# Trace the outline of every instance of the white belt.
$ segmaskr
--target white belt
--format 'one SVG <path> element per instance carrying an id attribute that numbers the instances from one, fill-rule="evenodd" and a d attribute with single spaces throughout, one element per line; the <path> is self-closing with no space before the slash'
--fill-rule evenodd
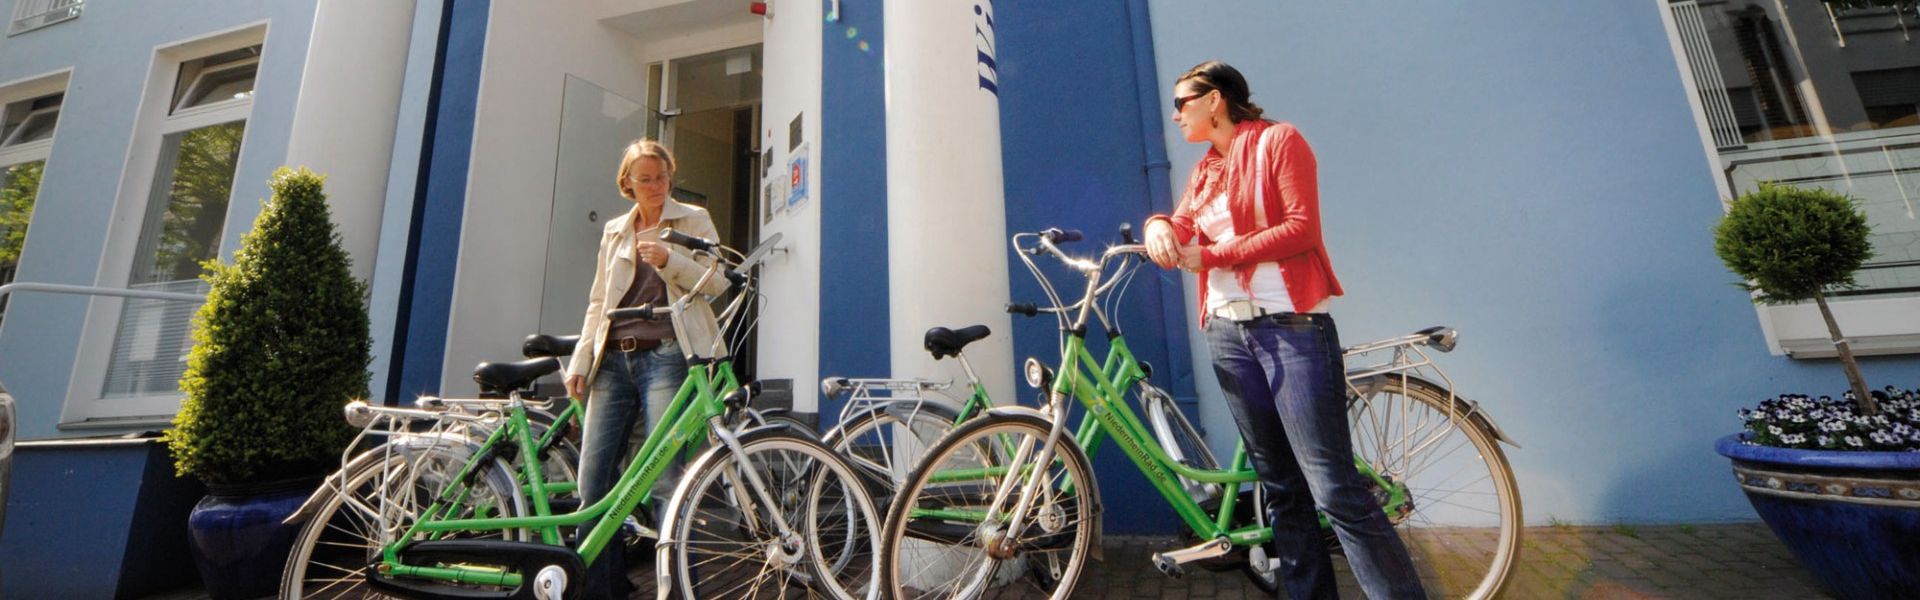
<path id="1" fill-rule="evenodd" d="M 1255 304 L 1250 300 L 1232 300 L 1211 311 L 1212 316 L 1237 322 L 1249 320 L 1276 313 Z"/>

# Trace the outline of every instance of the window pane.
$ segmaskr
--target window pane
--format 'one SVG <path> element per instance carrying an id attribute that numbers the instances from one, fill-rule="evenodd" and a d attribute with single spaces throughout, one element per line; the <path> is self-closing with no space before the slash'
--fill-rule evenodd
<path id="1" fill-rule="evenodd" d="M 45 161 L 36 161 L 0 168 L 0 286 L 15 280 L 19 263 Z M 0 315 L 3 315 L 7 300 L 0 298 Z"/>
<path id="2" fill-rule="evenodd" d="M 16 102 L 6 105 L 2 110 L 5 116 L 0 116 L 4 120 L 0 127 L 0 146 L 10 146 L 48 139 L 53 135 L 64 93 L 62 93 L 34 99 Z"/>
<path id="3" fill-rule="evenodd" d="M 1857 275 L 1862 289 L 1834 291 L 1837 295 L 1920 296 L 1920 152 L 1920 55 L 1906 39 L 1909 30 L 1920 30 L 1917 9 L 1864 8 L 1840 9 L 1821 2 L 1755 4 L 1672 0 L 1670 4 L 1683 54 L 1677 57 L 1691 72 L 1725 178 L 1734 195 L 1754 191 L 1762 181 L 1829 190 L 1855 198 L 1869 219 L 1874 256 Z"/>
<path id="4" fill-rule="evenodd" d="M 165 136 L 147 216 L 138 243 L 128 288 L 160 291 L 205 294 L 207 285 L 198 279 L 202 272 L 201 262 L 217 256 L 227 215 L 230 193 L 245 122 L 231 122 Z M 102 397 L 140 396 L 175 392 L 191 346 L 190 327 L 196 303 L 128 299 L 124 304 L 111 355 Z"/>
<path id="5" fill-rule="evenodd" d="M 251 64 L 204 74 L 192 87 L 178 108 L 189 108 L 206 104 L 248 97 L 252 91 L 257 70 L 257 65 Z"/>
<path id="6" fill-rule="evenodd" d="M 215 256 L 220 242 L 244 127 L 244 121 L 212 126 L 169 135 L 164 138 L 155 182 L 130 284 L 138 284 L 196 279 L 201 273 L 200 262 Z"/>
<path id="7" fill-rule="evenodd" d="M 181 64 L 172 97 L 173 103 L 169 114 L 188 108 L 251 96 L 258 68 L 258 59 L 261 47 L 256 45 L 185 62 Z"/>

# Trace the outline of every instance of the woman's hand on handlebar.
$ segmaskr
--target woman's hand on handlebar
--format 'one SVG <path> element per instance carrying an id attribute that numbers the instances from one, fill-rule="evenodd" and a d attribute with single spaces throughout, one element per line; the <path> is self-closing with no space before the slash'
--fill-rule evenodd
<path id="1" fill-rule="evenodd" d="M 1145 228 L 1145 244 L 1149 257 L 1154 263 L 1162 268 L 1172 268 L 1179 266 L 1180 252 L 1180 247 L 1170 224 L 1165 219 L 1154 219 L 1148 221 Z"/>
<path id="2" fill-rule="evenodd" d="M 568 375 L 565 380 L 565 387 L 569 397 L 585 402 L 588 393 L 586 378 L 581 375 Z"/>
<path id="3" fill-rule="evenodd" d="M 1203 263 L 1202 247 L 1198 245 L 1180 246 L 1177 251 L 1178 261 L 1179 268 L 1197 273 L 1201 270 Z"/>

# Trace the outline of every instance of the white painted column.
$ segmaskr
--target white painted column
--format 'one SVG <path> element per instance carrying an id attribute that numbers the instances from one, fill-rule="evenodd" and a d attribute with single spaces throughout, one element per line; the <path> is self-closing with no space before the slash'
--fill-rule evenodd
<path id="1" fill-rule="evenodd" d="M 353 260 L 352 275 L 365 281 L 373 276 L 390 165 L 415 9 L 413 0 L 324 0 L 318 1 L 285 161 L 289 166 L 304 166 L 327 176 L 326 185 L 332 217 Z"/>
<path id="2" fill-rule="evenodd" d="M 989 0 L 890 0 L 885 5 L 890 319 L 891 358 L 895 377 L 958 377 L 958 364 L 935 362 L 922 346 L 926 328 L 988 324 L 994 335 L 968 346 L 966 353 L 997 401 L 1010 404 L 1015 393 L 1010 319 L 1003 311 L 1009 295 L 1005 214 L 991 4 Z"/>
<path id="3" fill-rule="evenodd" d="M 938 364 L 922 347 L 926 328 L 988 324 L 994 334 L 967 347 L 966 354 L 997 403 L 1011 403 L 1015 396 L 1010 318 L 1003 312 L 1009 289 L 993 9 L 990 0 L 887 0 L 884 13 L 888 182 L 888 236 L 891 363 L 894 377 L 959 377 L 960 367 L 951 360 Z M 902 583 L 920 588 L 960 575 L 965 565 L 954 556 L 945 564 L 930 564 L 942 554 L 916 541 L 901 549 L 916 556 L 906 562 L 923 566 Z M 1017 563 L 1001 569 L 996 585 L 1024 571 Z M 907 459 L 913 449 L 896 448 Z"/>

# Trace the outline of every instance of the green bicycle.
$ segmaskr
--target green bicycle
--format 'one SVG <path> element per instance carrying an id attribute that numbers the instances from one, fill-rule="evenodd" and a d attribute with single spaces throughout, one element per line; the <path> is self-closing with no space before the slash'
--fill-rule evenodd
<path id="1" fill-rule="evenodd" d="M 607 497 L 574 511 L 556 512 L 550 498 L 566 489 L 549 487 L 537 457 L 538 434 L 527 417 L 529 403 L 514 394 L 503 414 L 456 417 L 500 420 L 479 443 L 462 434 L 400 436 L 408 441 L 357 457 L 327 482 L 327 495 L 295 516 L 306 520 L 282 580 L 282 598 L 357 597 L 378 594 L 415 598 L 577 598 L 577 582 L 676 457 L 705 441 L 709 448 L 690 465 L 671 499 L 658 548 L 660 593 L 688 598 L 871 597 L 877 557 L 852 564 L 827 559 L 849 555 L 847 546 L 877 544 L 877 530 L 847 523 L 876 523 L 877 509 L 853 470 L 840 457 L 805 433 L 780 424 L 734 432 L 757 386 L 738 382 L 720 339 L 706 356 L 690 355 L 687 380 Z M 740 289 L 727 313 L 750 299 L 748 270 L 779 240 L 776 235 L 744 257 L 715 244 L 670 232 L 662 237 L 713 260 L 700 282 L 724 274 Z M 613 310 L 609 318 L 671 318 L 678 338 L 685 339 L 682 314 L 697 297 L 690 293 L 665 306 Z M 359 403 L 348 410 L 352 421 L 447 418 L 447 412 L 369 407 Z M 579 528 L 576 542 L 561 535 L 566 527 Z"/>
<path id="2" fill-rule="evenodd" d="M 1153 430 L 1136 415 L 1123 394 L 1148 377 L 1100 300 L 1139 269 L 1145 249 L 1129 239 L 1093 260 L 1068 257 L 1055 244 L 1080 239 L 1078 232 L 1050 231 L 1012 236 L 1014 247 L 1051 301 L 1051 306 L 1009 305 L 1010 313 L 1056 315 L 1064 338 L 1059 373 L 1032 358 L 1023 369 L 1027 382 L 1049 395 L 1045 408 L 997 407 L 960 425 L 926 451 L 891 502 L 882 534 L 880 583 L 892 598 L 1070 597 L 1091 550 L 1099 547 L 1102 505 L 1089 454 L 1110 437 L 1176 513 L 1195 545 L 1153 555 L 1155 567 L 1176 577 L 1190 564 L 1214 570 L 1243 567 L 1263 589 L 1276 589 L 1275 561 L 1267 552 L 1272 533 L 1257 507 L 1263 503 L 1243 443 L 1223 469 L 1172 403 L 1142 395 Z M 1451 351 L 1456 338 L 1452 329 L 1436 328 L 1346 349 L 1349 363 L 1373 363 L 1348 370 L 1350 424 L 1354 427 L 1355 463 L 1410 549 L 1429 592 L 1448 597 L 1490 598 L 1504 582 L 1519 548 L 1521 512 L 1517 486 L 1499 443 L 1511 443 L 1478 405 L 1450 393 L 1451 384 L 1424 350 Z M 1065 304 L 1030 256 L 1051 254 L 1088 279 L 1082 298 Z M 1096 360 L 1085 339 L 1094 319 L 1109 335 L 1106 358 Z M 1075 430 L 1066 428 L 1073 398 L 1085 409 Z M 1118 277 L 1102 278 L 1103 272 L 1117 265 Z"/>

